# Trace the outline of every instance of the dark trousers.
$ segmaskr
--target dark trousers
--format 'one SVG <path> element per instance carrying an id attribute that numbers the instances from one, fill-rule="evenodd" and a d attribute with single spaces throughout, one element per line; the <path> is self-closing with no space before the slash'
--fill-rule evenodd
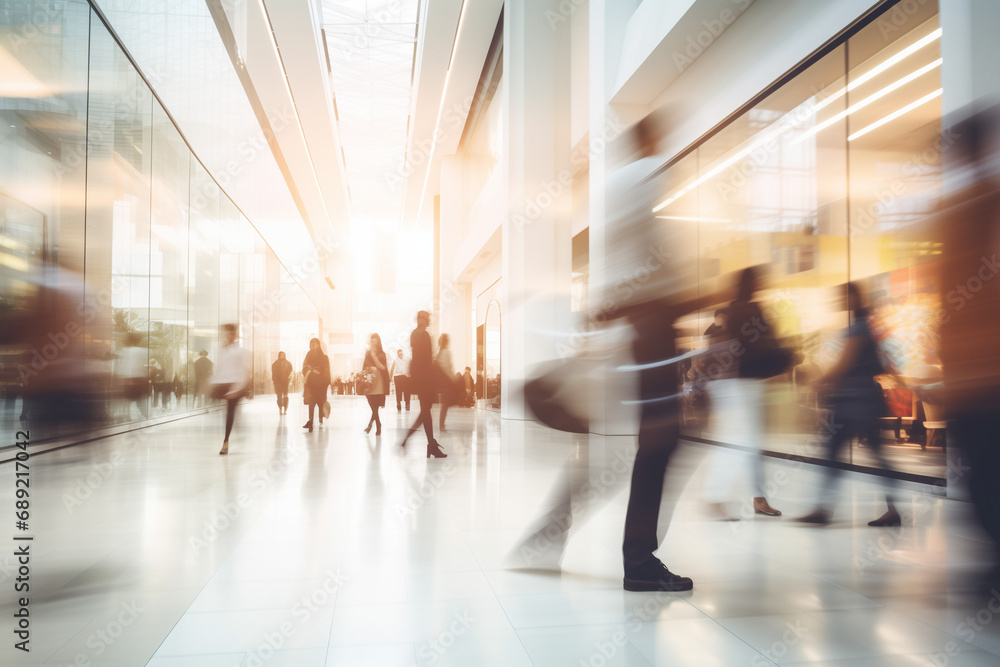
<path id="1" fill-rule="evenodd" d="M 962 449 L 961 467 L 958 473 L 964 473 L 967 465 L 970 477 L 968 481 L 972 502 L 978 519 L 986 532 L 992 539 L 995 547 L 1000 547 L 1000 420 L 1000 415 L 985 413 L 960 416 L 949 422 L 949 427 Z M 995 552 L 1000 555 L 1000 548 Z"/>
<path id="2" fill-rule="evenodd" d="M 228 442 L 234 423 L 237 405 L 240 397 L 235 398 L 230 398 L 226 399 L 227 403 L 225 436 L 224 441 Z"/>
<path id="3" fill-rule="evenodd" d="M 287 409 L 289 400 L 288 395 L 288 387 L 286 386 L 284 387 L 275 387 L 276 394 L 277 400 L 277 405 L 281 411 L 282 410 Z"/>
<path id="4" fill-rule="evenodd" d="M 407 437 L 418 429 L 422 424 L 429 445 L 434 442 L 433 421 L 431 410 L 435 396 L 432 392 L 418 395 L 420 406 L 420 411 L 416 420 L 409 431 Z"/>
<path id="5" fill-rule="evenodd" d="M 652 554 L 658 548 L 657 527 L 666 471 L 670 457 L 677 447 L 679 432 L 680 404 L 676 398 L 645 403 L 642 408 L 637 451 L 631 479 L 631 487 L 626 515 L 623 551 L 625 577 L 638 574 L 656 565 L 657 560 Z"/>
<path id="6" fill-rule="evenodd" d="M 850 443 L 852 438 L 857 436 L 866 438 L 867 443 L 878 461 L 879 467 L 885 470 L 892 470 L 881 448 L 880 419 L 885 407 L 880 396 L 874 395 L 868 400 L 856 400 L 834 403 L 832 421 L 828 426 L 828 437 L 826 441 L 826 459 L 832 461 L 838 461 L 840 453 L 844 445 Z M 830 498 L 837 480 L 842 472 L 839 468 L 825 467 L 821 489 L 821 500 Z M 887 491 L 886 498 L 889 507 L 893 508 L 893 497 Z M 890 484 L 895 485 L 894 478 L 887 478 Z"/>
<path id="7" fill-rule="evenodd" d="M 323 414 L 323 407 L 325 404 L 325 400 L 323 404 L 310 403 L 308 406 L 308 422 L 311 424 L 313 421 L 315 408 L 319 407 L 319 420 L 321 425 L 324 419 Z"/>
<path id="8" fill-rule="evenodd" d="M 407 376 L 403 375 L 398 375 L 394 377 L 394 382 L 396 394 L 396 402 L 398 411 L 402 409 L 402 405 L 401 401 L 405 401 L 406 409 L 410 410 L 410 394 L 406 387 Z"/>

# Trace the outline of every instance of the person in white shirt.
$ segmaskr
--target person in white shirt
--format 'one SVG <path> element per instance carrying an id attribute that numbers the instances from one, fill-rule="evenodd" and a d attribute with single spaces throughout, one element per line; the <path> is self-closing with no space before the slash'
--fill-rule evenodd
<path id="1" fill-rule="evenodd" d="M 143 419 L 148 419 L 148 399 L 149 385 L 147 365 L 148 359 L 148 350 L 142 346 L 142 335 L 131 331 L 126 338 L 125 346 L 116 353 L 114 367 L 115 375 L 120 383 L 122 395 L 124 399 L 126 420 L 131 421 L 131 406 L 134 402 L 139 409 Z"/>
<path id="2" fill-rule="evenodd" d="M 444 378 L 440 380 L 441 394 L 442 392 L 441 409 L 439 415 L 439 431 L 447 432 L 445 424 L 449 406 L 456 404 L 454 381 L 454 371 L 449 344 L 449 334 L 441 334 L 438 342 L 439 350 L 435 358 L 435 363 L 440 375 Z"/>
<path id="3" fill-rule="evenodd" d="M 397 408 L 398 413 L 402 413 L 402 402 L 405 401 L 406 411 L 410 411 L 410 396 L 409 389 L 407 385 L 407 378 L 410 364 L 409 359 L 406 358 L 402 349 L 397 349 L 397 358 L 393 360 L 390 372 L 395 388 Z"/>
<path id="4" fill-rule="evenodd" d="M 249 353 L 238 345 L 238 329 L 236 324 L 226 324 L 222 327 L 225 344 L 220 352 L 215 375 L 212 380 L 213 390 L 213 397 L 224 398 L 227 402 L 226 426 L 223 447 L 218 454 L 227 455 L 229 448 L 229 438 L 234 423 L 236 407 L 240 398 L 245 395 L 250 382 L 251 364 Z"/>

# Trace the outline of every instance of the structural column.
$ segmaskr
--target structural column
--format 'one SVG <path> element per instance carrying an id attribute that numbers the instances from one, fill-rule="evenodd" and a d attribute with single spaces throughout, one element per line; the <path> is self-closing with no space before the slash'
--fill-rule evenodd
<path id="1" fill-rule="evenodd" d="M 504 11 L 503 114 L 506 135 L 503 163 L 509 207 L 502 231 L 503 298 L 501 305 L 501 382 L 502 416 L 511 419 L 529 418 L 521 390 L 525 377 L 537 363 L 557 358 L 560 340 L 569 336 L 571 275 L 572 271 L 570 129 L 570 30 L 551 20 L 561 12 L 558 0 L 507 0 Z"/>
<path id="2" fill-rule="evenodd" d="M 590 56 L 589 125 L 589 221 L 589 306 L 592 314 L 602 309 L 610 295 L 606 266 L 608 229 L 605 192 L 608 178 L 613 167 L 609 158 L 612 143 L 623 133 L 622 121 L 609 102 L 614 92 L 628 22 L 638 6 L 638 0 L 589 0 L 589 52 Z M 605 379 L 594 390 L 591 431 L 601 434 L 632 434 L 636 432 L 637 422 L 634 409 L 626 408 L 621 401 L 634 383 L 634 379 L 622 376 L 613 369 L 617 362 L 629 362 L 624 351 L 605 371 Z"/>
<path id="3" fill-rule="evenodd" d="M 471 317 L 471 300 L 469 284 L 456 282 L 454 259 L 465 236 L 462 219 L 465 212 L 465 204 L 463 182 L 463 157 L 455 155 L 443 157 L 441 163 L 441 186 L 439 218 L 440 231 L 439 244 L 440 258 L 438 296 L 436 306 L 439 320 L 437 324 L 440 332 L 449 334 L 452 357 L 456 372 L 462 372 L 465 366 L 475 367 L 475 326 Z"/>

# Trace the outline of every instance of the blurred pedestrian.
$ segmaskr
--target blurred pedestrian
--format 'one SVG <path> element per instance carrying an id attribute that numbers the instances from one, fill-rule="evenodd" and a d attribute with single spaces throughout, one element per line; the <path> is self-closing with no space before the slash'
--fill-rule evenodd
<path id="1" fill-rule="evenodd" d="M 739 445 L 751 450 L 754 488 L 753 513 L 769 516 L 781 516 L 781 512 L 770 505 L 765 496 L 765 479 L 763 445 L 764 425 L 764 409 L 762 398 L 767 391 L 762 380 L 787 371 L 791 361 L 790 355 L 779 348 L 774 336 L 772 323 L 768 322 L 757 302 L 752 300 L 760 285 L 760 270 L 756 267 L 749 267 L 740 274 L 737 287 L 737 297 L 724 312 L 716 310 L 716 327 L 722 314 L 722 329 L 713 331 L 712 357 L 722 361 L 711 364 L 713 371 L 708 383 L 708 394 L 712 409 L 713 438 L 721 442 Z M 717 448 L 711 456 L 705 481 L 704 496 L 714 517 L 729 520 L 737 518 L 728 514 L 725 503 L 730 494 L 735 476 L 739 469 L 734 463 L 737 457 L 727 449 Z"/>
<path id="2" fill-rule="evenodd" d="M 286 358 L 285 352 L 280 351 L 277 359 L 271 366 L 272 380 L 277 399 L 277 405 L 279 409 L 279 415 L 287 414 L 289 386 L 289 384 L 293 368 L 291 364 Z"/>
<path id="3" fill-rule="evenodd" d="M 213 374 L 214 364 L 208 357 L 208 350 L 202 349 L 199 353 L 198 359 L 194 363 L 195 385 L 194 389 L 195 395 L 195 407 L 203 407 L 206 403 L 206 393 L 208 389 L 208 383 Z"/>
<path id="4" fill-rule="evenodd" d="M 363 372 L 366 376 L 370 376 L 371 380 L 365 388 L 365 393 L 371 412 L 371 418 L 364 432 L 369 433 L 373 424 L 376 424 L 376 436 L 381 435 L 381 423 L 378 410 L 385 405 L 385 397 L 389 391 L 389 374 L 386 357 L 379 334 L 372 334 L 363 364 Z"/>
<path id="5" fill-rule="evenodd" d="M 304 401 L 308 408 L 308 420 L 302 427 L 312 433 L 314 421 L 314 412 L 319 406 L 319 426 L 322 427 L 325 414 L 327 399 L 327 389 L 330 384 L 330 366 L 329 359 L 322 349 L 321 341 L 317 338 L 311 338 L 310 343 L 310 349 L 303 362 L 302 372 L 304 379 Z"/>
<path id="6" fill-rule="evenodd" d="M 463 376 L 464 392 L 464 398 L 463 405 L 466 407 L 475 407 L 475 381 L 471 373 L 471 367 L 465 367 L 465 371 Z"/>
<path id="7" fill-rule="evenodd" d="M 439 431 L 447 432 L 445 424 L 449 407 L 456 403 L 455 391 L 454 370 L 449 346 L 450 340 L 448 334 L 444 333 L 439 336 L 437 356 L 436 354 L 434 361 L 435 368 L 438 373 L 438 380 L 441 396 L 441 406 L 439 414 Z"/>
<path id="8" fill-rule="evenodd" d="M 945 181 L 951 188 L 936 219 L 939 236 L 943 242 L 941 292 L 941 359 L 943 364 L 945 416 L 948 420 L 948 429 L 960 447 L 969 471 L 968 488 L 979 522 L 993 542 L 992 571 L 986 584 L 988 588 L 1000 585 L 1000 470 L 1000 346 L 1000 265 L 997 258 L 1000 253 L 1000 106 L 991 106 L 971 111 L 961 111 L 967 117 L 949 127 L 948 134 L 958 140 L 946 156 Z"/>
<path id="9" fill-rule="evenodd" d="M 713 321 L 705 331 L 704 335 L 710 338 L 726 333 L 727 327 L 726 309 L 717 309 L 714 313 Z"/>
<path id="10" fill-rule="evenodd" d="M 410 411 L 410 393 L 406 384 L 409 373 L 409 360 L 404 354 L 401 347 L 397 352 L 396 358 L 392 362 L 391 374 L 395 390 L 397 409 L 398 414 L 402 412 L 402 406 L 405 401 L 406 411 Z"/>
<path id="11" fill-rule="evenodd" d="M 872 333 L 862 294 L 856 283 L 851 282 L 846 285 L 846 307 L 851 315 L 851 322 L 846 333 L 846 344 L 840 358 L 817 382 L 833 407 L 826 444 L 826 460 L 836 462 L 843 446 L 854 437 L 864 438 L 883 470 L 892 471 L 881 447 L 881 428 L 880 421 L 886 410 L 882 389 L 874 377 L 885 372 L 878 354 L 878 345 Z M 824 468 L 818 504 L 813 512 L 799 518 L 801 522 L 826 525 L 832 517 L 831 500 L 834 484 L 841 473 L 839 468 L 828 466 Z M 895 506 L 891 493 L 886 492 L 888 509 L 882 516 L 869 522 L 869 526 L 900 526 L 901 518 Z M 887 477 L 887 483 L 894 485 L 893 477 Z"/>
<path id="12" fill-rule="evenodd" d="M 114 373 L 119 385 L 124 404 L 124 408 L 126 420 L 131 421 L 131 407 L 133 402 L 137 407 L 143 419 L 148 419 L 148 402 L 150 387 L 148 364 L 148 349 L 142 345 L 142 336 L 135 332 L 131 332 L 126 335 L 124 346 L 115 353 Z"/>
<path id="13" fill-rule="evenodd" d="M 627 319 L 634 329 L 632 349 L 635 364 L 615 370 L 637 372 L 640 412 L 639 435 L 626 514 L 623 547 L 624 589 L 631 591 L 684 591 L 693 589 L 692 579 L 672 573 L 654 553 L 660 547 L 657 531 L 668 463 L 678 444 L 681 414 L 680 387 L 674 325 L 678 317 L 724 300 L 725 293 L 707 293 L 700 298 L 686 299 L 683 288 L 692 283 L 697 267 L 685 258 L 668 254 L 680 227 L 653 218 L 655 201 L 662 196 L 662 185 L 652 175 L 663 162 L 655 156 L 656 138 L 651 118 L 639 122 L 625 138 L 632 140 L 635 151 L 627 164 L 616 171 L 609 185 L 608 208 L 611 247 L 605 285 L 607 297 L 594 312 L 595 321 Z M 574 521 L 579 497 L 586 508 L 590 488 L 575 486 L 572 464 L 568 464 L 555 489 L 552 508 L 521 546 L 522 552 L 541 537 L 560 554 L 550 554 L 550 560 L 558 560 L 569 529 Z"/>
<path id="14" fill-rule="evenodd" d="M 222 326 L 224 347 L 220 350 L 218 367 L 212 379 L 213 397 L 226 400 L 227 404 L 225 433 L 223 447 L 218 454 L 227 455 L 229 451 L 229 439 L 234 423 L 237 405 L 239 401 L 245 394 L 250 384 L 251 364 L 249 352 L 241 348 L 238 343 L 238 328 L 236 324 L 230 323 Z"/>
<path id="15" fill-rule="evenodd" d="M 410 336 L 411 350 L 410 375 L 408 382 L 413 392 L 417 394 L 420 405 L 420 413 L 400 445 L 404 448 L 410 436 L 422 425 L 427 438 L 427 457 L 443 458 L 447 456 L 434 438 L 433 427 L 433 420 L 431 409 L 435 401 L 436 387 L 436 378 L 432 342 L 427 329 L 430 324 L 430 313 L 420 310 L 417 315 L 417 326 Z"/>

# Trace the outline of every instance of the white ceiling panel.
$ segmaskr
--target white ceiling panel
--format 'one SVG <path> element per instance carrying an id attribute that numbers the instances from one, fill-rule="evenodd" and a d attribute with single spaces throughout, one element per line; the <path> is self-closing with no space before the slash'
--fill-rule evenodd
<path id="1" fill-rule="evenodd" d="M 340 135 L 344 150 L 347 181 L 350 190 L 353 218 L 364 222 L 399 223 L 402 209 L 402 188 L 390 186 L 388 175 L 396 172 L 406 153 L 409 117 L 413 96 L 413 69 L 421 0 L 322 0 L 323 18 L 332 70 L 330 79 L 337 106 Z"/>

